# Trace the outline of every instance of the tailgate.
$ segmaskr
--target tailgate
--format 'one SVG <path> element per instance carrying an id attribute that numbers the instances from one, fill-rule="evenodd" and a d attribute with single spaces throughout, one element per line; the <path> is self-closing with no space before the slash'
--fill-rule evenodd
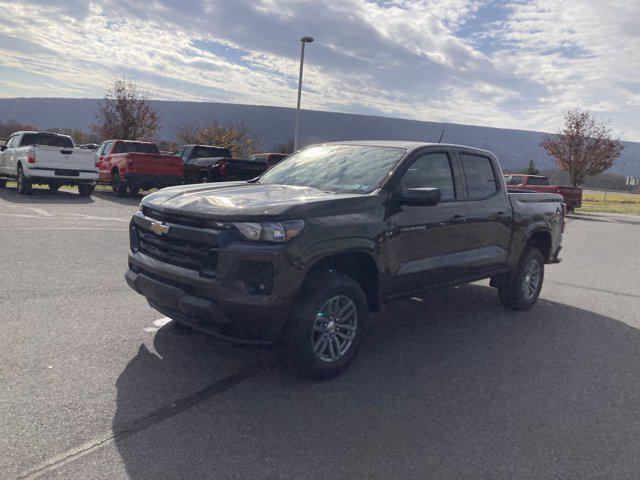
<path id="1" fill-rule="evenodd" d="M 83 149 L 46 146 L 34 146 L 35 166 L 41 168 L 58 170 L 81 171 L 97 172 L 97 168 L 95 165 L 95 155 L 93 151 Z"/>
<path id="2" fill-rule="evenodd" d="M 157 154 L 137 153 L 129 153 L 126 158 L 132 162 L 129 170 L 133 173 L 152 175 L 183 176 L 183 165 L 182 158 L 177 156 Z"/>
<path id="3" fill-rule="evenodd" d="M 246 180 L 252 179 L 262 174 L 267 168 L 266 162 L 262 161 L 258 161 L 235 159 L 231 159 L 225 159 L 226 165 L 226 175 L 227 179 Z"/>

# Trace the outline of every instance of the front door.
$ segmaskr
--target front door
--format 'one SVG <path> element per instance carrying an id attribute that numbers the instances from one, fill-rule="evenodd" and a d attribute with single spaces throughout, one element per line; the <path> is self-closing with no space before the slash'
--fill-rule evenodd
<path id="1" fill-rule="evenodd" d="M 389 294 L 401 294 L 423 290 L 432 286 L 454 281 L 464 276 L 464 271 L 458 267 L 464 263 L 464 256 L 469 247 L 469 241 L 463 223 L 464 202 L 460 201 L 462 196 L 461 187 L 456 180 L 454 160 L 448 152 L 432 152 L 418 156 L 404 173 L 396 189 L 396 196 L 401 196 L 401 192 L 408 188 L 432 187 L 441 189 L 441 200 L 436 206 L 417 206 L 403 205 L 397 201 L 393 202 L 388 215 L 386 228 L 387 232 L 383 248 L 386 269 L 391 278 L 392 290 Z"/>

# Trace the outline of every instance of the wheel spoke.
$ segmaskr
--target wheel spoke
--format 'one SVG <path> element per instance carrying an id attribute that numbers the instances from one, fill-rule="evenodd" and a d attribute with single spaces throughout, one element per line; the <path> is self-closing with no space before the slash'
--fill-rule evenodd
<path id="1" fill-rule="evenodd" d="M 331 359 L 336 359 L 337 357 L 337 353 L 334 348 L 334 345 L 332 339 L 330 339 L 328 340 L 329 352 Z"/>
<path id="2" fill-rule="evenodd" d="M 327 337 L 325 336 L 320 336 L 320 337 L 314 348 L 314 351 L 316 354 L 321 356 L 326 348 L 327 341 Z"/>

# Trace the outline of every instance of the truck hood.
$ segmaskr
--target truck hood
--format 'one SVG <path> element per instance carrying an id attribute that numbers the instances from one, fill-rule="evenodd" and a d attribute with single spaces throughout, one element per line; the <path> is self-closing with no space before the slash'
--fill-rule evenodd
<path id="1" fill-rule="evenodd" d="M 338 194 L 307 187 L 251 183 L 243 182 L 225 182 L 213 184 L 180 186 L 165 188 L 144 198 L 141 205 L 161 212 L 182 214 L 188 216 L 195 216 L 226 220 L 273 218 L 300 218 L 322 205 L 323 209 L 327 209 L 327 202 L 340 202 L 350 199 L 364 199 L 366 195 L 350 194 Z"/>

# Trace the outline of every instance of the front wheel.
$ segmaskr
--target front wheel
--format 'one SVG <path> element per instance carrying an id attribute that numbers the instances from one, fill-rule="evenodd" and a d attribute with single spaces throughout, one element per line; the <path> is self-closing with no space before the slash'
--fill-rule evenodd
<path id="1" fill-rule="evenodd" d="M 365 294 L 359 284 L 350 277 L 337 273 L 325 273 L 308 283 L 300 299 L 295 303 L 292 314 L 285 328 L 283 338 L 285 358 L 288 365 L 301 376 L 313 379 L 324 379 L 338 375 L 350 365 L 356 357 L 362 341 L 367 314 L 367 303 Z"/>
<path id="2" fill-rule="evenodd" d="M 540 251 L 536 248 L 528 246 L 525 250 L 514 272 L 499 279 L 498 286 L 499 298 L 503 305 L 514 310 L 528 310 L 535 304 L 538 298 L 542 287 L 544 275 L 544 259 Z"/>
<path id="3" fill-rule="evenodd" d="M 79 194 L 82 196 L 87 197 L 91 196 L 95 188 L 96 187 L 92 184 L 79 184 L 78 187 Z"/>
<path id="4" fill-rule="evenodd" d="M 25 177 L 21 164 L 20 166 L 19 164 L 17 174 L 17 188 L 19 193 L 23 195 L 30 195 L 32 190 L 32 183 L 31 179 Z"/>

